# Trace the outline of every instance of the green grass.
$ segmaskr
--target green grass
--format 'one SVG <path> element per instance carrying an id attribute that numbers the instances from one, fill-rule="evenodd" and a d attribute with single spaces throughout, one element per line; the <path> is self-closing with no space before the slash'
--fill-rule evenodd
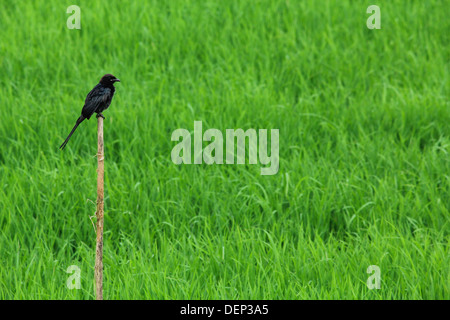
<path id="1" fill-rule="evenodd" d="M 105 112 L 106 175 L 105 196 L 104 299 L 450 299 L 450 276 L 449 240 L 450 210 L 449 1 L 209 1 L 117 1 L 4 1 L 0 13 L 0 299 L 94 299 L 95 232 L 90 217 L 94 215 L 96 194 L 96 119 L 82 123 L 63 152 L 58 149 L 79 115 L 86 95 L 104 73 L 112 73 L 122 80 L 110 109 Z M 275 176 L 260 176 L 260 165 L 176 165 L 171 162 L 171 133 L 178 128 L 193 130 L 194 119 L 203 121 L 203 128 L 280 129 L 280 170 Z M 81 267 L 82 290 L 66 289 L 67 269 L 71 264 Z M 373 3 L 381 7 L 381 30 L 368 30 L 366 8 Z M 81 7 L 81 30 L 68 30 L 66 8 L 75 3 Z M 369 290 L 366 285 L 368 265 L 378 265 L 381 270 L 381 290 Z"/>

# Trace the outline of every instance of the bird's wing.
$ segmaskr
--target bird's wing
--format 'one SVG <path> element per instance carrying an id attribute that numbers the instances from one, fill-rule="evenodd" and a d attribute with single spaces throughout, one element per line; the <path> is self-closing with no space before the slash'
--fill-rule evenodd
<path id="1" fill-rule="evenodd" d="M 92 115 L 98 108 L 98 107 L 107 102 L 111 90 L 108 88 L 103 87 L 101 84 L 99 84 L 91 90 L 87 96 L 85 102 L 85 104 L 82 110 L 82 114 L 85 118 L 89 119 Z"/>

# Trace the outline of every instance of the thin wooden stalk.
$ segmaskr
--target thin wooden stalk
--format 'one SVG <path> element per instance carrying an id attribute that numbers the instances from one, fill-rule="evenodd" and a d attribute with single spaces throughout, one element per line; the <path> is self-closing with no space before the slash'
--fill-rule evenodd
<path id="1" fill-rule="evenodd" d="M 98 116 L 98 150 L 97 157 L 98 161 L 97 178 L 97 209 L 96 213 L 97 221 L 96 252 L 95 265 L 95 275 L 96 297 L 97 300 L 103 300 L 103 237 L 104 215 L 104 151 L 103 128 L 103 118 Z"/>

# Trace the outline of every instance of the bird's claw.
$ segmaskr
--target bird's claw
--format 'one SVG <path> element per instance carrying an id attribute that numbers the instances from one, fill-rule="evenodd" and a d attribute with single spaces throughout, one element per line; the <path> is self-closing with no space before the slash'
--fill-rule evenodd
<path id="1" fill-rule="evenodd" d="M 100 117 L 104 119 L 106 118 L 102 115 L 104 114 L 99 113 L 95 116 L 98 118 Z"/>

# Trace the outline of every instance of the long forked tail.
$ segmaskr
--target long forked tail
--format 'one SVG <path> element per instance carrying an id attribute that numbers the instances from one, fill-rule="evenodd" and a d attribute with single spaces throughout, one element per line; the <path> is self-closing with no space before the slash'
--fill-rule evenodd
<path id="1" fill-rule="evenodd" d="M 79 125 L 85 118 L 82 114 L 77 120 L 75 125 L 66 139 L 60 147 L 60 149 L 64 149 L 72 135 Z"/>

